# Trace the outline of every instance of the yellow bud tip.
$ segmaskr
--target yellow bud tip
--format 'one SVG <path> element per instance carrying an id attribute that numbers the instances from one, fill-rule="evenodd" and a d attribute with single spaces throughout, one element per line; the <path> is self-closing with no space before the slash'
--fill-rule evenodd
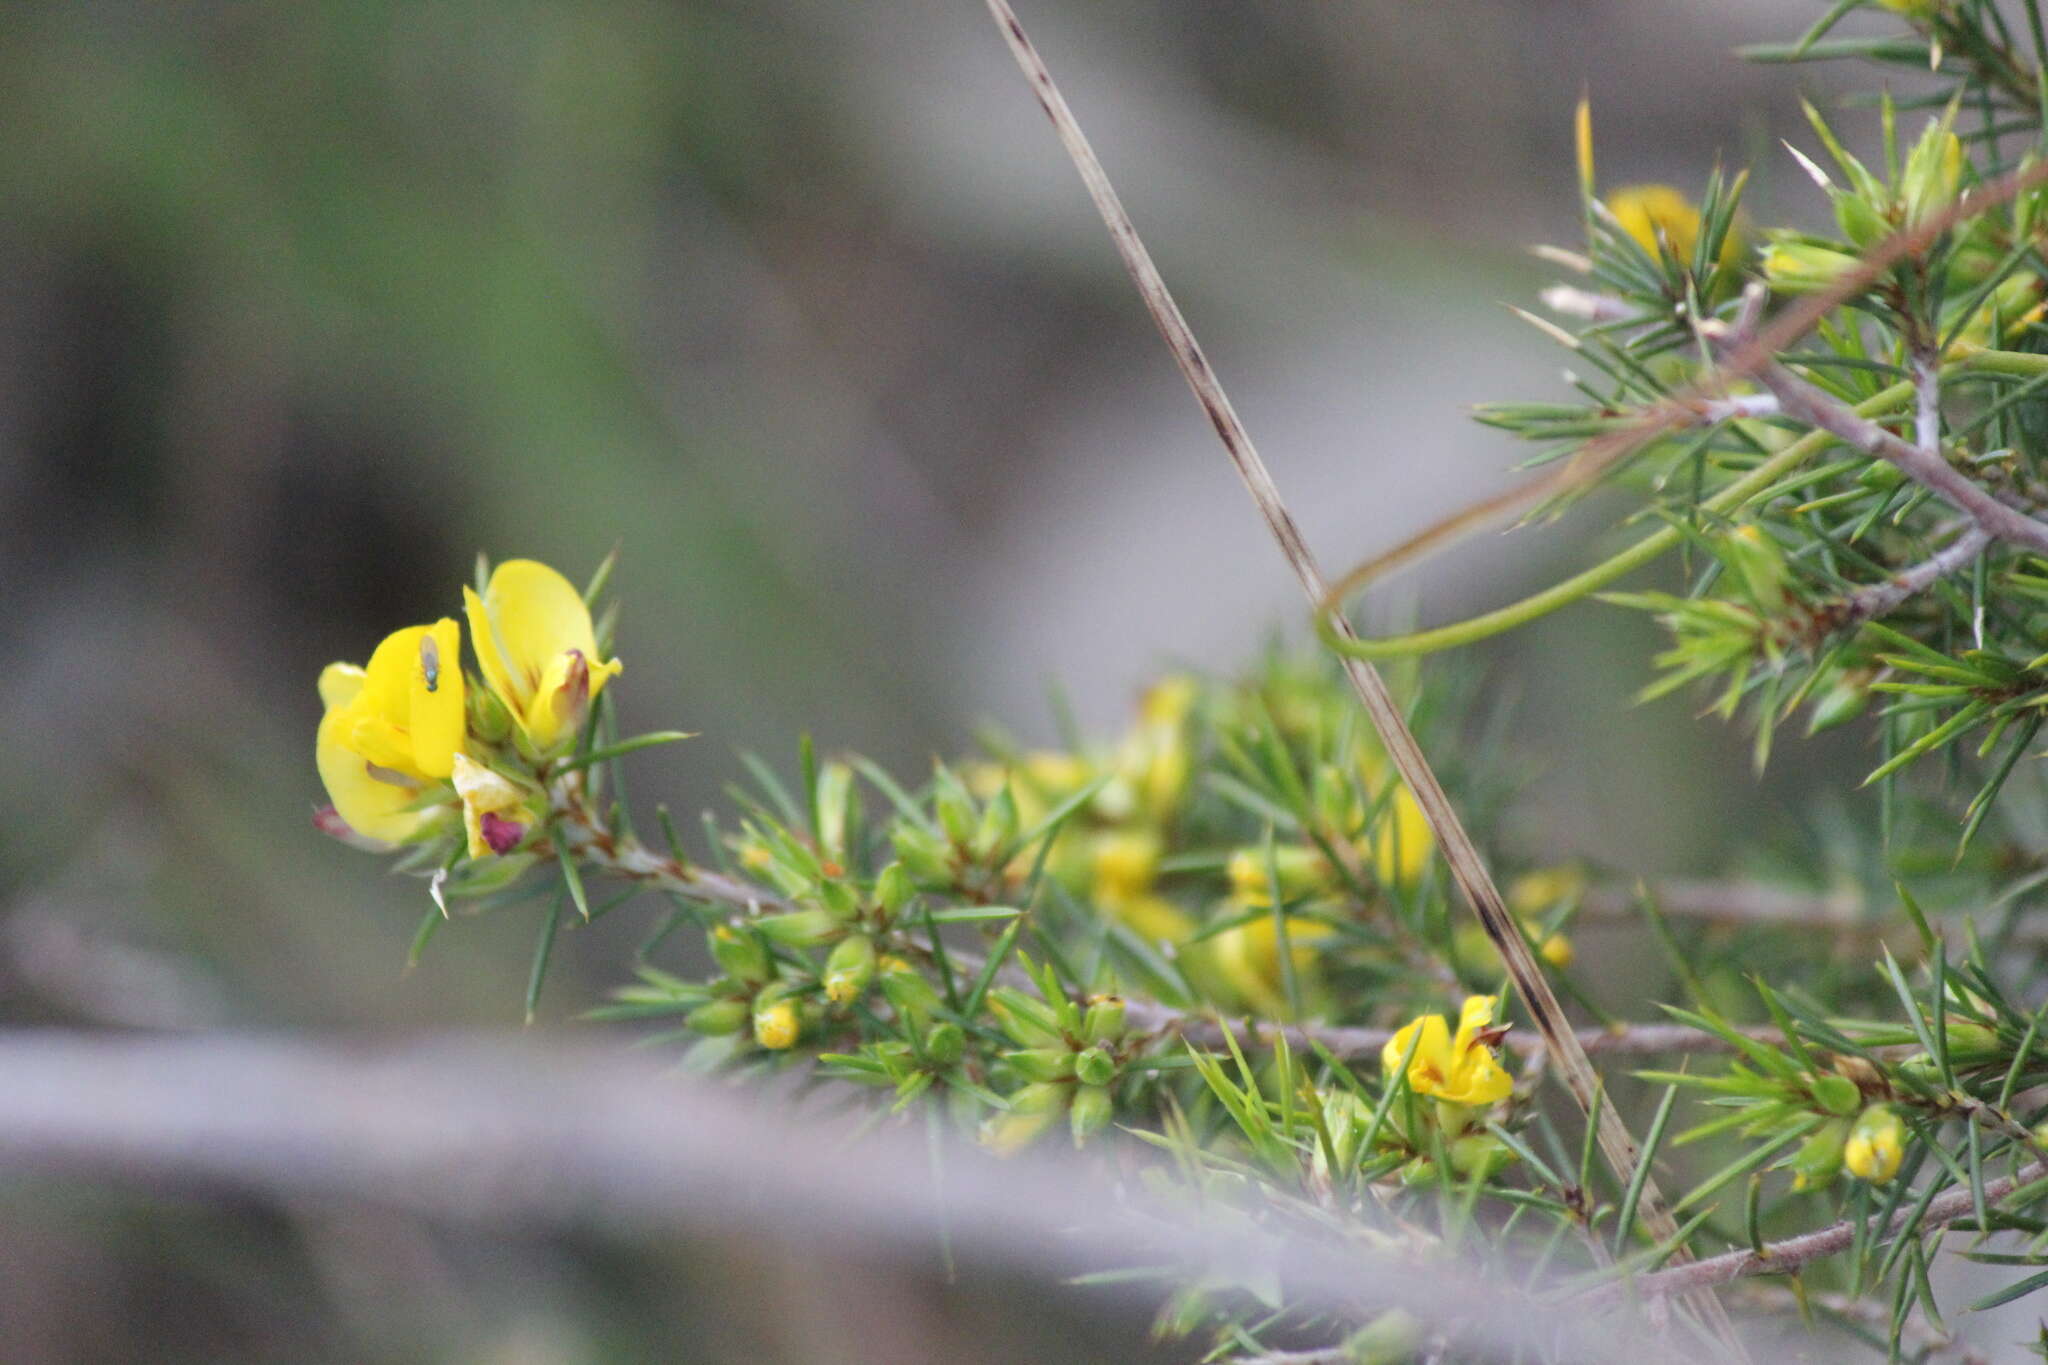
<path id="1" fill-rule="evenodd" d="M 1569 938 L 1561 934 L 1553 934 L 1543 940 L 1538 949 L 1539 954 L 1547 964 L 1559 969 L 1569 968 L 1575 958 L 1575 948 Z"/>
<path id="2" fill-rule="evenodd" d="M 800 1019 L 795 1005 L 785 999 L 756 1012 L 753 1020 L 755 1039 L 763 1048 L 774 1050 L 786 1050 L 794 1046 L 800 1034 Z"/>
<path id="3" fill-rule="evenodd" d="M 835 1004 L 843 1005 L 851 1003 L 859 994 L 859 987 L 852 973 L 834 972 L 825 977 L 824 992 L 828 999 Z"/>
<path id="4" fill-rule="evenodd" d="M 1574 113 L 1574 140 L 1577 169 L 1581 193 L 1588 200 L 1592 199 L 1595 183 L 1595 173 L 1590 102 L 1589 95 L 1582 93 Z"/>

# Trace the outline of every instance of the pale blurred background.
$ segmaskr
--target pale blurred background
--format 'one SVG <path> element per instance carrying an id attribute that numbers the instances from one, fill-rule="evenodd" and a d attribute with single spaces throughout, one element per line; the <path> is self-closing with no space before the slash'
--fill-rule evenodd
<path id="1" fill-rule="evenodd" d="M 913 772 L 987 719 L 1042 736 L 1052 680 L 1094 728 L 1114 725 L 1148 674 L 1176 661 L 1229 670 L 1303 616 L 1295 589 L 1135 298 L 1052 134 L 976 0 L 155 3 L 15 4 L 0 25 L 0 707 L 0 998 L 11 1021 L 349 1030 L 516 1025 L 533 916 L 458 923 L 403 975 L 422 891 L 311 831 L 314 675 L 331 658 L 362 659 L 386 629 L 452 612 L 476 551 L 543 557 L 579 579 L 617 544 L 627 726 L 699 729 L 704 739 L 635 762 L 635 792 L 690 815 L 718 802 L 747 748 L 787 769 L 799 730 Z M 1473 401 L 1559 394 L 1562 353 L 1507 313 L 1550 278 L 1524 246 L 1575 235 L 1569 112 L 1583 87 L 1593 95 L 1603 184 L 1662 178 L 1697 188 L 1715 157 L 1756 165 L 1756 217 L 1810 216 L 1819 206 L 1774 143 L 1853 72 L 1746 67 L 1733 45 L 1792 36 L 1820 6 L 1635 0 L 1257 3 L 1030 0 L 1021 10 L 1331 572 L 1492 487 L 1528 452 L 1468 420 Z M 1688 718 L 1693 701 L 1629 710 L 1653 636 L 1593 606 L 1469 661 L 1518 706 L 1511 732 L 1537 782 L 1505 841 L 1530 852 L 1603 856 L 1644 872 L 1712 870 L 1744 834 L 1774 828 L 1823 760 L 1809 748 L 1759 790 L 1740 734 Z M 380 1342 L 334 1315 L 334 1359 L 628 1359 L 676 1340 L 646 1263 L 602 1286 L 605 1250 L 501 1246 L 456 1276 L 473 1301 L 452 1319 Z M 30 1202 L 1 1259 L 12 1360 L 88 1359 L 99 1283 L 146 1303 L 180 1260 L 122 1242 L 134 1208 Z M 1495 604 L 1590 555 L 1598 519 L 1476 542 L 1395 582 L 1385 599 L 1430 621 Z M 565 937 L 541 1026 L 563 1029 L 620 970 L 641 921 Z M 865 1358 L 741 1333 L 705 1360 Z M 297 1358 L 251 1336 L 210 1356 L 203 1332 L 167 1358 Z M 167 1222 L 196 1243 L 256 1235 L 188 1209 Z M 538 1346 L 481 1307 L 497 1293 L 539 1313 Z M 264 1315 L 216 1284 L 192 1290 L 230 1325 Z M 279 1322 L 328 1292 L 283 1269 Z M 289 1227 L 265 1225 L 286 1256 L 326 1265 Z"/>

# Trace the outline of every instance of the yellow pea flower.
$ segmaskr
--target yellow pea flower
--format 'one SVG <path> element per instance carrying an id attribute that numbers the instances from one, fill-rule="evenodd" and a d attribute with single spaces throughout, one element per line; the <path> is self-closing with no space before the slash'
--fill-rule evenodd
<path id="1" fill-rule="evenodd" d="M 1885 1184 L 1895 1176 L 1902 1162 L 1905 1128 L 1896 1111 L 1885 1105 L 1874 1105 L 1860 1115 L 1850 1133 L 1842 1152 L 1843 1165 L 1856 1178 L 1872 1184 Z"/>
<path id="2" fill-rule="evenodd" d="M 1654 260 L 1662 253 L 1682 266 L 1691 264 L 1702 226 L 1700 211 L 1682 192 L 1666 184 L 1645 184 L 1622 187 L 1609 194 L 1604 201 L 1620 226 Z M 1732 225 L 1723 240 L 1718 263 L 1732 267 L 1742 257 L 1741 234 Z"/>
<path id="3" fill-rule="evenodd" d="M 465 733 L 464 688 L 459 659 L 460 637 L 456 621 L 445 617 L 431 626 L 408 627 L 388 635 L 373 653 L 367 668 L 338 662 L 324 669 L 318 685 L 325 709 L 316 737 L 316 765 L 337 815 L 354 833 L 385 842 L 399 842 L 414 833 L 428 814 L 411 808 L 425 784 L 450 776 Z"/>
<path id="4" fill-rule="evenodd" d="M 504 813 L 522 808 L 526 794 L 517 785 L 490 768 L 458 752 L 454 758 L 453 785 L 462 805 L 468 856 L 474 858 L 509 852 L 525 834 L 524 822 L 507 819 Z"/>
<path id="5" fill-rule="evenodd" d="M 1421 1016 L 1397 1031 L 1382 1050 L 1383 1068 L 1391 1075 L 1399 1069 L 1412 1044 L 1414 1053 L 1408 1060 L 1407 1079 L 1412 1091 L 1453 1103 L 1477 1107 L 1494 1104 L 1510 1095 L 1513 1079 L 1498 1064 L 1491 1049 L 1477 1036 L 1491 1024 L 1498 997 L 1470 996 L 1464 1002 L 1454 1037 L 1442 1015 Z"/>
<path id="6" fill-rule="evenodd" d="M 496 566 L 482 595 L 467 587 L 463 588 L 472 641 L 485 682 L 505 705 L 536 750 L 546 754 L 574 735 L 590 700 L 623 668 L 620 660 L 599 660 L 591 617 L 580 593 L 555 570 L 536 561 L 514 558 Z"/>

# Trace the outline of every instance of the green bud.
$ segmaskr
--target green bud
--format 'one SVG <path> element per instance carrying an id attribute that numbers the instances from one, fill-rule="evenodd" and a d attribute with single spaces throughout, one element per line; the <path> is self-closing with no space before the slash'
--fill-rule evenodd
<path id="1" fill-rule="evenodd" d="M 708 1036 L 726 1036 L 737 1032 L 749 1021 L 750 1011 L 748 1003 L 738 1000 L 727 999 L 712 1001 L 698 1007 L 686 1015 L 686 1025 L 693 1031 Z"/>
<path id="2" fill-rule="evenodd" d="M 1114 1058 L 1102 1047 L 1090 1047 L 1074 1056 L 1073 1069 L 1075 1077 L 1087 1086 L 1105 1086 L 1115 1078 L 1118 1069 Z"/>
<path id="3" fill-rule="evenodd" d="M 1067 1084 L 1052 1082 L 1028 1084 L 1009 1096 L 1011 1112 L 1028 1114 L 1041 1113 L 1063 1113 L 1071 1100 L 1073 1088 Z"/>
<path id="4" fill-rule="evenodd" d="M 753 985 L 769 980 L 774 973 L 767 946 L 750 930 L 729 925 L 719 925 L 710 932 L 709 941 L 712 953 L 722 970 L 741 982 Z"/>
<path id="5" fill-rule="evenodd" d="M 1892 228 L 1882 211 L 1861 196 L 1848 191 L 1838 190 L 1832 196 L 1837 223 L 1846 239 L 1857 247 L 1866 249 L 1890 235 Z"/>
<path id="6" fill-rule="evenodd" d="M 939 1066 L 951 1066 L 959 1061 L 964 1052 L 965 1038 L 964 1032 L 958 1025 L 948 1021 L 941 1021 L 933 1026 L 924 1038 L 924 1049 L 929 1058 Z"/>
<path id="7" fill-rule="evenodd" d="M 1842 1168 L 1844 1147 L 1850 1130 L 1850 1121 L 1839 1117 L 1825 1123 L 1799 1147 L 1786 1166 L 1794 1172 L 1793 1188 L 1799 1191 L 1823 1189 L 1834 1180 Z"/>
<path id="8" fill-rule="evenodd" d="M 1894 489 L 1907 480 L 1907 475 L 1896 466 L 1884 461 L 1874 460 L 1857 474 L 1857 483 L 1863 487 L 1880 490 Z"/>
<path id="9" fill-rule="evenodd" d="M 979 820 L 971 795 L 950 771 L 942 766 L 935 773 L 934 809 L 940 825 L 953 846 L 966 847 L 974 836 Z"/>
<path id="10" fill-rule="evenodd" d="M 1015 988 L 1006 986 L 994 988 L 988 995 L 989 1005 L 1006 1033 L 1017 1043 L 1027 1048 L 1051 1046 L 1066 1047 L 1066 1039 L 1056 1014 L 1043 1002 Z"/>
<path id="11" fill-rule="evenodd" d="M 1346 1358 L 1354 1365 L 1400 1365 L 1414 1356 L 1424 1343 L 1425 1333 L 1422 1323 L 1405 1309 L 1396 1308 L 1385 1311 L 1346 1340 L 1343 1347 Z"/>
<path id="12" fill-rule="evenodd" d="M 1000 1156 L 1012 1155 L 1034 1140 L 1060 1119 L 1060 1110 L 1042 1109 L 1028 1112 L 1012 1111 L 991 1116 L 981 1127 L 980 1141 Z"/>
<path id="13" fill-rule="evenodd" d="M 901 864 L 912 878 L 926 885 L 950 883 L 953 875 L 949 851 L 942 840 L 922 825 L 902 820 L 891 829 L 891 844 Z"/>
<path id="14" fill-rule="evenodd" d="M 877 956 L 873 941 L 864 935 L 854 934 L 840 941 L 828 956 L 822 978 L 824 993 L 834 1004 L 845 1005 L 851 1003 L 866 991 L 876 972 Z"/>
<path id="15" fill-rule="evenodd" d="M 1778 610 L 1785 605 L 1787 568 L 1783 551 L 1776 540 L 1754 523 L 1738 527 L 1721 540 L 1721 557 L 1738 575 L 1748 595 L 1759 608 L 1768 611 Z"/>
<path id="16" fill-rule="evenodd" d="M 899 861 L 893 861 L 882 869 L 875 881 L 874 896 L 881 908 L 892 918 L 901 914 L 915 893 L 915 887 L 905 865 Z"/>
<path id="17" fill-rule="evenodd" d="M 1016 803 L 1009 787 L 1006 783 L 986 807 L 972 840 L 971 850 L 977 858 L 987 859 L 997 856 L 1005 850 L 1018 833 L 1019 821 Z"/>
<path id="18" fill-rule="evenodd" d="M 1072 1050 L 1064 1048 L 1027 1048 L 1005 1052 L 1003 1058 L 1023 1077 L 1030 1082 L 1051 1082 L 1071 1078 L 1075 1073 L 1076 1054 Z"/>
<path id="19" fill-rule="evenodd" d="M 1090 998 L 1083 1022 L 1083 1034 L 1086 1041 L 1092 1044 L 1118 1040 L 1124 1034 L 1127 1007 L 1124 998 L 1111 994 L 1099 994 Z"/>
<path id="20" fill-rule="evenodd" d="M 1109 1089 L 1103 1086 L 1083 1084 L 1077 1089 L 1072 1097 L 1069 1118 L 1075 1145 L 1079 1147 L 1109 1124 L 1114 1114 L 1113 1098 Z"/>
<path id="21" fill-rule="evenodd" d="M 1448 1148 L 1452 1169 L 1461 1177 L 1486 1180 L 1516 1161 L 1515 1152 L 1490 1133 L 1471 1133 L 1452 1142 Z"/>
<path id="22" fill-rule="evenodd" d="M 1861 673 L 1840 675 L 1814 702 L 1810 711 L 1807 733 L 1811 735 L 1848 723 L 1864 713 L 1870 698 L 1869 679 Z"/>
<path id="23" fill-rule="evenodd" d="M 820 909 L 808 909 L 761 917 L 754 922 L 759 933 L 774 943 L 791 947 L 815 946 L 828 940 L 838 931 L 838 925 L 827 911 Z"/>
<path id="24" fill-rule="evenodd" d="M 1771 244 L 1765 252 L 1762 268 L 1766 279 L 1775 290 L 1786 293 L 1813 293 L 1832 288 L 1839 279 L 1860 267 L 1861 263 L 1858 257 L 1835 249 L 1793 237 L 1783 237 Z"/>
<path id="25" fill-rule="evenodd" d="M 819 898 L 825 911 L 838 923 L 844 924 L 856 919 L 861 908 L 859 897 L 853 886 L 844 881 L 833 879 L 822 882 L 819 887 Z"/>
<path id="26" fill-rule="evenodd" d="M 2004 1050 L 1994 1029 L 1978 1021 L 1950 1015 L 1945 1021 L 1945 1040 L 1952 1063 L 1977 1064 L 1999 1057 Z"/>
<path id="27" fill-rule="evenodd" d="M 900 1016 L 907 1020 L 921 1020 L 940 1004 L 940 999 L 936 987 L 902 958 L 889 957 L 879 963 L 881 988 L 885 997 Z"/>
<path id="28" fill-rule="evenodd" d="M 1855 1114 L 1862 1104 L 1862 1092 L 1852 1079 L 1838 1074 L 1825 1074 L 1817 1077 L 1810 1088 L 1814 1100 L 1823 1111 L 1832 1115 L 1845 1117 Z"/>
<path id="29" fill-rule="evenodd" d="M 1960 187 L 1963 159 L 1961 142 L 1949 127 L 1950 117 L 1932 121 L 1909 153 L 1900 178 L 1898 189 L 1905 225 L 1910 228 L 1931 218 L 1955 199 Z"/>
<path id="30" fill-rule="evenodd" d="M 1417 1187 L 1434 1184 L 1437 1178 L 1435 1162 L 1428 1157 L 1416 1156 L 1399 1167 L 1398 1178 L 1401 1184 L 1407 1187 Z"/>
<path id="31" fill-rule="evenodd" d="M 492 690 L 472 679 L 465 691 L 469 729 L 487 743 L 501 743 L 511 734 L 512 719 L 505 705 Z"/>

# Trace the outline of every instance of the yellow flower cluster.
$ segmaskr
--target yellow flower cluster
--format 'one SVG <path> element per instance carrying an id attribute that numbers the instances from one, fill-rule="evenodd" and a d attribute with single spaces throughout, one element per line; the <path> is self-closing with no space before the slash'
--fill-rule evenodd
<path id="1" fill-rule="evenodd" d="M 481 593 L 465 587 L 465 613 L 483 686 L 463 674 L 460 627 L 452 617 L 395 631 L 378 645 L 367 666 L 333 663 L 320 674 L 319 691 L 325 710 L 316 735 L 316 763 L 337 821 L 355 836 L 387 845 L 408 841 L 453 802 L 461 805 L 470 857 L 506 852 L 524 836 L 524 824 L 511 818 L 533 793 L 499 769 L 500 742 L 511 738 L 516 751 L 538 764 L 559 753 L 574 737 L 591 702 L 622 664 L 600 659 L 589 610 L 577 590 L 555 570 L 532 560 L 510 560 L 496 567 Z"/>

